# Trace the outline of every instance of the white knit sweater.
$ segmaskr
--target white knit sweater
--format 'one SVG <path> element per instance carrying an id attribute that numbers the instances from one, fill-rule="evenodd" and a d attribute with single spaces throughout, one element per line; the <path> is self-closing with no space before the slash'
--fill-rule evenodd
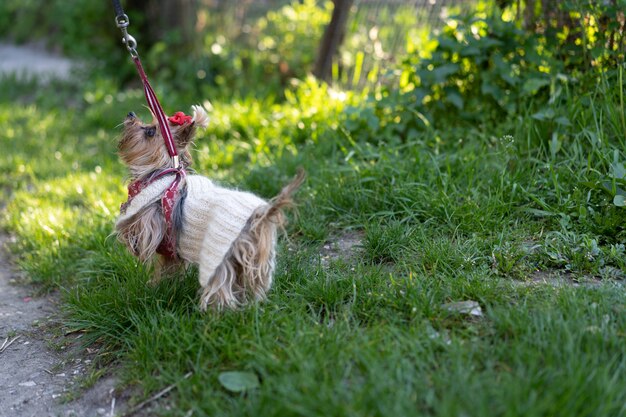
<path id="1" fill-rule="evenodd" d="M 180 188 L 186 185 L 187 193 L 183 208 L 183 229 L 178 233 L 177 252 L 182 259 L 199 265 L 200 279 L 200 285 L 206 286 L 231 246 L 243 229 L 255 209 L 266 204 L 265 201 L 251 193 L 228 189 L 217 186 L 207 178 L 197 175 L 189 175 L 181 183 Z M 149 185 L 132 199 L 125 212 L 118 217 L 117 222 L 128 220 L 146 206 L 160 200 L 163 194 L 173 181 L 173 176 L 166 176 Z"/>

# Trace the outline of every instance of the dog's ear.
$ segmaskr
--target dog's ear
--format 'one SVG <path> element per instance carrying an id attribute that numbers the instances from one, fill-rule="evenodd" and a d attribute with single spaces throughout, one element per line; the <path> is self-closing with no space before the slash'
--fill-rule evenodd
<path id="1" fill-rule="evenodd" d="M 192 142 L 196 132 L 196 127 L 206 128 L 209 122 L 209 117 L 204 108 L 197 105 L 192 105 L 192 114 L 193 114 L 191 123 L 183 125 L 175 134 L 177 144 L 181 147 L 188 146 Z"/>
<path id="2" fill-rule="evenodd" d="M 196 105 L 192 106 L 193 115 L 192 119 L 193 123 L 200 127 L 205 128 L 208 126 L 209 121 L 209 117 L 204 108 L 200 106 Z"/>
<path id="3" fill-rule="evenodd" d="M 176 143 L 179 147 L 183 148 L 187 146 L 192 142 L 196 132 L 196 126 L 195 122 L 190 122 L 192 123 L 187 123 L 179 128 L 174 134 L 174 136 Z"/>

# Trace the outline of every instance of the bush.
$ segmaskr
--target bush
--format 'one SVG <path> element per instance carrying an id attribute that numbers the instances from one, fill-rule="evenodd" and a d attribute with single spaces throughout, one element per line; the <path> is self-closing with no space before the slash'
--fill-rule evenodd
<path id="1" fill-rule="evenodd" d="M 619 12 L 609 8 L 580 7 L 572 11 L 572 2 L 567 2 L 559 8 L 565 8 L 571 16 L 580 18 L 574 22 L 585 24 L 582 28 L 560 27 L 558 34 L 555 28 L 549 28 L 542 32 L 521 29 L 521 22 L 513 20 L 511 11 L 474 12 L 470 15 L 451 17 L 439 34 L 432 39 L 421 39 L 421 45 L 414 45 L 401 63 L 399 77 L 392 83 L 378 88 L 372 96 L 367 109 L 348 109 L 348 128 L 358 136 L 360 131 L 368 131 L 367 136 L 395 141 L 412 140 L 422 131 L 447 126 L 467 126 L 494 125 L 522 114 L 531 114 L 534 119 L 551 124 L 561 132 L 567 132 L 572 122 L 562 104 L 566 95 L 578 90 L 588 92 L 602 72 L 614 83 L 618 83 L 618 73 L 612 69 L 610 63 L 623 55 L 623 46 L 619 46 L 614 35 L 599 35 L 603 16 L 619 17 Z M 594 55 L 594 59 L 582 59 L 588 55 Z M 575 41 L 584 36 L 585 42 Z"/>

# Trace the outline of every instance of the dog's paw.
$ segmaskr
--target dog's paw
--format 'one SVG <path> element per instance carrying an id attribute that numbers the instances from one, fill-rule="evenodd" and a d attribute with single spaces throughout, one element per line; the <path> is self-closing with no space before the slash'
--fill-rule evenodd
<path id="1" fill-rule="evenodd" d="M 155 276 L 146 283 L 146 285 L 152 288 L 154 288 L 158 286 L 162 280 L 162 277 L 157 277 Z"/>

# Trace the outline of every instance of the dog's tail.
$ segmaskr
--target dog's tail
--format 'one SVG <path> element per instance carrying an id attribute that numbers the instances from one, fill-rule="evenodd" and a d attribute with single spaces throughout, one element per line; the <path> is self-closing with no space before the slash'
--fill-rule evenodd
<path id="1" fill-rule="evenodd" d="M 271 200 L 268 204 L 257 209 L 252 216 L 246 235 L 251 241 L 255 243 L 256 251 L 254 259 L 242 257 L 243 272 L 248 281 L 244 286 L 253 293 L 256 300 L 263 300 L 271 284 L 275 261 L 275 244 L 277 236 L 277 229 L 284 231 L 285 219 L 284 209 L 295 206 L 292 197 L 295 192 L 302 184 L 306 177 L 304 170 L 300 168 L 293 180 L 282 189 L 280 193 Z"/>
<path id="2" fill-rule="evenodd" d="M 257 217 L 256 221 L 273 220 L 273 222 L 280 226 L 284 225 L 284 220 L 283 209 L 292 207 L 294 205 L 292 197 L 296 190 L 297 191 L 304 181 L 306 177 L 305 171 L 301 168 L 299 168 L 296 175 L 291 182 L 284 187 L 279 194 L 270 201 L 267 208 L 260 213 L 261 215 Z"/>

